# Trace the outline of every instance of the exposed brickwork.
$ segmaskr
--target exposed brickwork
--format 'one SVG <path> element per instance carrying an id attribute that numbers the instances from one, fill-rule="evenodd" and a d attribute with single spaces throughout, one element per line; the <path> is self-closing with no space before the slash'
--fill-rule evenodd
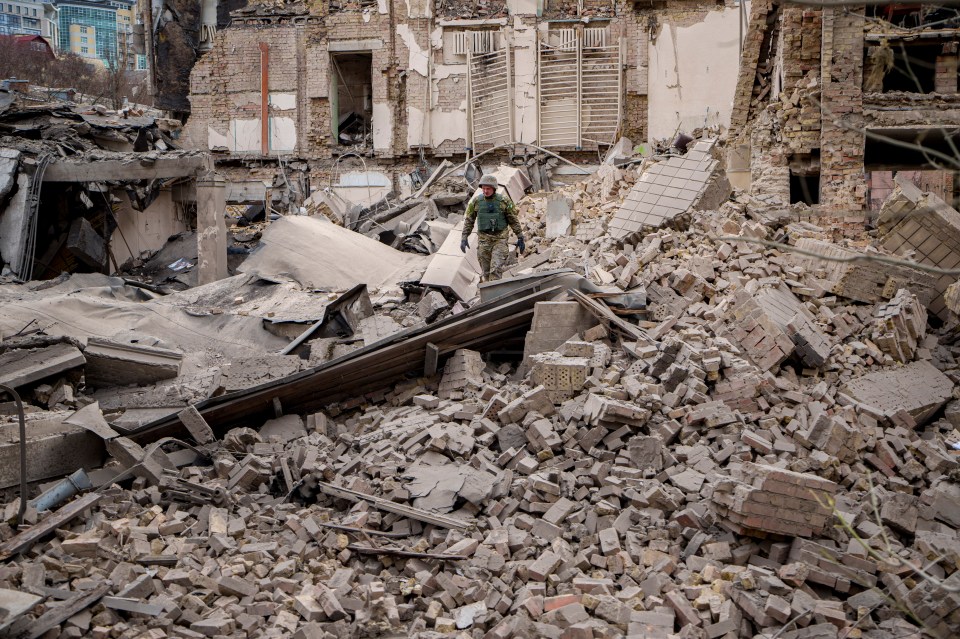
<path id="1" fill-rule="evenodd" d="M 760 53 L 767 31 L 767 19 L 773 7 L 772 3 L 768 0 L 755 0 L 751 5 L 751 12 L 748 26 L 744 39 L 741 57 L 740 70 L 735 94 L 730 127 L 731 133 L 735 135 L 747 125 L 750 115 L 750 110 Z"/>
<path id="2" fill-rule="evenodd" d="M 838 490 L 835 483 L 809 473 L 798 473 L 771 466 L 751 463 L 744 466 L 742 482 L 725 482 L 718 485 L 714 494 L 712 506 L 723 521 L 724 526 L 740 534 L 761 534 L 769 532 L 801 537 L 808 537 L 821 532 L 833 515 L 828 500 Z"/>
<path id="3" fill-rule="evenodd" d="M 938 93 L 956 93 L 958 89 L 958 42 L 952 42 L 943 45 L 942 53 L 936 58 L 935 75 L 935 91 Z"/>
<path id="4" fill-rule="evenodd" d="M 824 29 L 823 54 L 821 62 L 822 96 L 821 187 L 820 200 L 821 210 L 836 215 L 864 210 L 866 203 L 866 186 L 863 167 L 865 138 L 862 128 L 862 96 L 863 38 L 864 20 L 862 8 L 846 8 L 842 10 L 824 9 Z"/>

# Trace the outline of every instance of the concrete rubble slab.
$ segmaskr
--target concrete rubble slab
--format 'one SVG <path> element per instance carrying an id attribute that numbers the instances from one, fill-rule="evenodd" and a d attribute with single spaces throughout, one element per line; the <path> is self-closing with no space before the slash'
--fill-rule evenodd
<path id="1" fill-rule="evenodd" d="M 95 468 L 100 466 L 104 459 L 104 445 L 100 437 L 79 426 L 65 423 L 68 414 L 41 414 L 29 419 L 27 423 L 27 478 L 32 482 L 68 475 L 79 468 Z M 11 421 L 7 415 L 0 427 L 0 488 L 7 488 L 19 484 L 19 458 L 20 450 L 18 425 L 15 418 Z"/>
<path id="2" fill-rule="evenodd" d="M 12 350 L 0 355 L 0 384 L 17 388 L 29 385 L 67 372 L 84 366 L 86 361 L 82 352 L 72 344 L 60 343 L 45 348 L 16 350 Z"/>
<path id="3" fill-rule="evenodd" d="M 172 350 L 134 344 L 128 344 L 97 338 L 90 338 L 83 353 L 86 359 L 85 376 L 87 383 L 98 389 L 118 385 L 146 385 L 162 380 L 174 378 L 179 375 L 183 354 Z"/>
<path id="4" fill-rule="evenodd" d="M 546 226 L 545 237 L 550 238 L 555 238 L 564 236 L 569 233 L 571 226 L 571 203 L 569 199 L 561 195 L 551 195 L 546 200 Z"/>
<path id="5" fill-rule="evenodd" d="M 284 217 L 269 226 L 263 234 L 260 247 L 243 264 L 240 270 L 245 273 L 254 273 L 267 279 L 292 280 L 307 288 L 341 291 L 365 283 L 372 291 L 404 281 L 415 281 L 420 277 L 430 258 L 400 252 L 365 236 L 321 220 L 307 217 Z"/>
<path id="6" fill-rule="evenodd" d="M 902 411 L 909 413 L 918 425 L 923 424 L 952 397 L 954 382 L 938 370 L 929 361 L 918 361 L 897 368 L 870 373 L 854 379 L 843 386 L 842 393 L 858 404 L 868 407 L 884 418 L 892 418 Z"/>
<path id="7" fill-rule="evenodd" d="M 4 148 L 0 148 L 0 204 L 4 203 L 13 190 L 17 183 L 18 168 L 19 168 L 22 153 L 18 149 Z"/>
<path id="8" fill-rule="evenodd" d="M 438 251 L 432 257 L 420 281 L 421 285 L 449 290 L 462 300 L 471 300 L 476 296 L 480 275 L 480 266 L 476 254 L 478 241 L 476 231 L 472 233 L 469 239 L 469 247 L 464 254 L 460 249 L 463 222 L 461 221 L 449 233 Z"/>
<path id="9" fill-rule="evenodd" d="M 730 189 L 719 163 L 711 154 L 715 141 L 702 141 L 696 143 L 685 155 L 669 157 L 647 167 L 609 224 L 609 233 L 613 238 L 622 239 L 647 229 L 669 226 L 685 227 L 689 222 L 689 212 L 695 210 L 707 210 L 718 207 L 729 194 Z"/>
<path id="10" fill-rule="evenodd" d="M 515 203 L 519 202 L 525 194 L 527 189 L 532 186 L 532 184 L 525 168 L 500 165 L 492 172 L 486 174 L 496 178 L 502 192 L 509 196 Z M 478 188 L 474 193 L 475 197 L 483 192 Z"/>

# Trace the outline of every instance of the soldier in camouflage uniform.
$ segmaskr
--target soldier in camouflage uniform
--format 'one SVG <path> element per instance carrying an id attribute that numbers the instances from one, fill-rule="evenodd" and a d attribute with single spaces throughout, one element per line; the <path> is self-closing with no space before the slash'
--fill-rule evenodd
<path id="1" fill-rule="evenodd" d="M 461 250 L 465 253 L 469 246 L 468 239 L 476 222 L 479 240 L 477 252 L 481 268 L 481 281 L 499 280 L 508 256 L 508 238 L 511 227 L 517 236 L 517 248 L 521 254 L 525 249 L 524 240 L 517 216 L 516 206 L 510 199 L 496 192 L 497 182 L 493 176 L 485 176 L 480 179 L 481 194 L 472 198 L 467 206 L 461 244 Z"/>

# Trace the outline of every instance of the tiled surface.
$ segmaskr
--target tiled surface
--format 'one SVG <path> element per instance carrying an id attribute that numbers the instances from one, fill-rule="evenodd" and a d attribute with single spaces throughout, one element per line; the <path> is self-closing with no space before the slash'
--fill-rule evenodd
<path id="1" fill-rule="evenodd" d="M 898 223 L 882 240 L 882 247 L 900 256 L 913 250 L 913 259 L 923 264 L 943 269 L 954 269 L 960 266 L 960 213 L 932 194 L 928 194 L 918 207 Z M 950 284 L 956 281 L 955 276 L 942 275 L 937 282 L 938 297 L 929 305 L 929 310 L 942 319 L 947 319 L 948 315 L 942 295 Z"/>
<path id="2" fill-rule="evenodd" d="M 608 233 L 617 238 L 623 238 L 646 227 L 656 228 L 666 224 L 687 211 L 699 200 L 718 164 L 709 153 L 715 141 L 699 141 L 683 156 L 676 156 L 654 164 L 643 173 L 609 224 Z"/>

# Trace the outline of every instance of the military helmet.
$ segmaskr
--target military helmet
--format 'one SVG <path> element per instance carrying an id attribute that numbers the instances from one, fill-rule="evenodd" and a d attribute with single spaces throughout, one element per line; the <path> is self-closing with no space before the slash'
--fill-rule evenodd
<path id="1" fill-rule="evenodd" d="M 484 175 L 479 181 L 479 186 L 492 186 L 495 190 L 498 186 L 497 179 L 492 175 Z"/>

